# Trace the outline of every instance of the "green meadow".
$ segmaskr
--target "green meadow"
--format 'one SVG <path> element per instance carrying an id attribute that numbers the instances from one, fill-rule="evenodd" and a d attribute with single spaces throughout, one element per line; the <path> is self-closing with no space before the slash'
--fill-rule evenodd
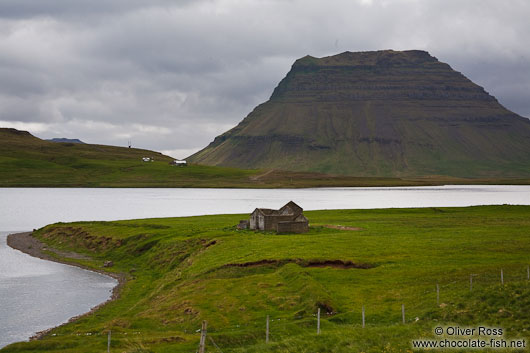
<path id="1" fill-rule="evenodd" d="M 184 167 L 176 167 L 169 164 L 174 159 L 161 153 L 140 149 L 88 144 L 58 143 L 41 140 L 26 132 L 0 128 L 0 187 L 177 187 L 212 185 L 217 184 L 229 187 L 248 179 L 249 176 L 259 172 L 228 168 L 198 166 Z M 153 158 L 153 162 L 142 162 L 143 157 Z"/>
<path id="2" fill-rule="evenodd" d="M 530 259 L 530 206 L 483 206 L 479 207 L 363 210 L 306 211 L 311 230 L 305 234 L 275 234 L 236 229 L 235 224 L 249 215 L 226 215 L 105 222 L 84 222 L 48 225 L 33 234 L 58 252 L 47 250 L 51 255 L 86 267 L 122 274 L 126 279 L 119 298 L 93 313 L 53 330 L 42 339 L 8 346 L 1 352 L 105 352 L 107 347 L 107 331 L 112 331 L 111 352 L 196 352 L 198 345 L 202 320 L 209 322 L 206 352 L 412 352 L 411 340 L 423 337 L 434 338 L 433 329 L 438 326 L 476 327 L 480 325 L 504 328 L 504 339 L 519 338 L 530 340 L 530 291 L 527 270 Z M 270 316 L 270 343 L 265 343 L 266 316 Z M 316 332 L 316 312 L 321 308 L 321 335 Z M 80 259 L 64 257 L 69 250 L 85 255 Z M 361 309 L 364 305 L 366 316 L 365 328 L 362 327 Z M 401 305 L 405 305 L 405 324 L 402 323 Z M 114 261 L 114 267 L 104 268 L 103 262 Z M 328 225 L 352 228 L 344 230 L 329 228 Z M 436 296 L 436 284 L 440 287 L 439 303 Z M 474 275 L 472 292 L 469 281 L 470 275 Z M 500 281 L 501 268 L 504 276 L 504 285 Z"/>

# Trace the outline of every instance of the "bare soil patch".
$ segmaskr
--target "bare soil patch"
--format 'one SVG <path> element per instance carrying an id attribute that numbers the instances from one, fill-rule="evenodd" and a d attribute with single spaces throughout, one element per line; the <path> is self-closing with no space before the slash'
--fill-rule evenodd
<path id="1" fill-rule="evenodd" d="M 363 229 L 358 227 L 353 227 L 338 225 L 331 225 L 327 224 L 329 225 L 324 225 L 322 226 L 327 228 L 341 230 L 354 231 L 359 231 Z"/>
<path id="2" fill-rule="evenodd" d="M 375 267 L 375 266 L 371 264 L 361 263 L 355 263 L 351 261 L 335 260 L 313 260 L 295 259 L 291 259 L 273 260 L 266 259 L 258 261 L 241 263 L 232 263 L 223 265 L 222 268 L 235 267 L 240 267 L 245 268 L 249 267 L 270 266 L 280 267 L 288 263 L 295 263 L 302 267 L 316 267 L 321 268 L 328 267 L 342 269 L 369 269 Z"/>
<path id="3" fill-rule="evenodd" d="M 21 251 L 35 257 L 47 260 L 56 261 L 58 260 L 50 255 L 44 251 L 47 251 L 51 252 L 61 257 L 80 260 L 91 259 L 88 257 L 79 253 L 62 251 L 48 247 L 44 243 L 33 237 L 31 232 L 23 232 L 25 233 L 10 234 L 7 239 L 8 246 Z"/>

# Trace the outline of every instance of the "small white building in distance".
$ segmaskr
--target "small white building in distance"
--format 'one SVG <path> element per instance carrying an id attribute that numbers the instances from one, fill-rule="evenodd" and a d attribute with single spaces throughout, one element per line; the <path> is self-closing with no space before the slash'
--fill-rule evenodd
<path id="1" fill-rule="evenodd" d="M 180 166 L 187 166 L 187 164 L 186 160 L 175 160 L 170 163 L 171 165 Z"/>
<path id="2" fill-rule="evenodd" d="M 154 161 L 154 159 L 149 157 L 143 157 L 142 160 L 144 162 L 150 162 Z"/>

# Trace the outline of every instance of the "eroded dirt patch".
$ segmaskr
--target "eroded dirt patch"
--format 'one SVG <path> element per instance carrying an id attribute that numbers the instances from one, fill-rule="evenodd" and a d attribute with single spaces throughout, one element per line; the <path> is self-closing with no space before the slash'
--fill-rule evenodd
<path id="1" fill-rule="evenodd" d="M 333 225 L 329 224 L 327 225 L 323 225 L 323 227 L 333 229 L 342 230 L 355 231 L 359 231 L 363 229 L 358 227 L 353 227 L 338 225 Z"/>
<path id="2" fill-rule="evenodd" d="M 31 236 L 31 232 L 24 232 L 26 233 L 21 233 L 9 235 L 7 239 L 7 244 L 11 247 L 26 253 L 32 256 L 37 257 L 43 259 L 55 261 L 44 253 L 46 251 L 52 252 L 61 257 L 72 259 L 84 260 L 91 259 L 88 256 L 81 254 L 73 252 L 63 251 L 56 249 L 48 247 L 37 239 Z"/>
<path id="3" fill-rule="evenodd" d="M 323 260 L 321 261 L 310 261 L 303 267 L 328 267 L 344 269 L 356 268 L 359 269 L 367 269 L 376 267 L 370 264 L 360 264 L 349 261 L 335 260 Z"/>
<path id="4" fill-rule="evenodd" d="M 108 237 L 90 234 L 81 227 L 71 227 L 59 226 L 57 227 L 50 227 L 46 232 L 42 234 L 42 237 L 46 239 L 52 239 L 62 243 L 67 242 L 72 247 L 82 246 L 91 251 L 102 250 L 118 247 L 122 245 L 122 239 L 113 239 L 112 237 Z"/>
<path id="5" fill-rule="evenodd" d="M 313 260 L 295 259 L 291 259 L 273 260 L 266 259 L 252 262 L 224 264 L 221 268 L 238 267 L 246 268 L 249 267 L 272 266 L 278 267 L 282 266 L 288 263 L 294 263 L 302 267 L 316 267 L 321 268 L 328 267 L 342 269 L 369 269 L 375 267 L 375 266 L 371 264 L 361 263 L 355 263 L 351 261 L 335 260 Z"/>

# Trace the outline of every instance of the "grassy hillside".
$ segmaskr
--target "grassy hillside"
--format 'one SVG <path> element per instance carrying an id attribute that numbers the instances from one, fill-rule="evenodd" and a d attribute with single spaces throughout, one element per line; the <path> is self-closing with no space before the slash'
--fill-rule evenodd
<path id="1" fill-rule="evenodd" d="M 311 224 L 310 232 L 302 235 L 278 235 L 236 230 L 234 225 L 245 215 L 228 215 L 107 222 L 86 222 L 50 225 L 37 231 L 34 235 L 54 248 L 79 252 L 88 256 L 88 260 L 69 260 L 102 270 L 103 261 L 112 260 L 115 266 L 104 270 L 125 274 L 127 281 L 120 298 L 94 313 L 54 330 L 41 340 L 7 346 L 1 352 L 103 352 L 106 348 L 106 331 L 113 330 L 112 352 L 191 352 L 197 349 L 201 320 L 208 320 L 209 335 L 222 352 L 411 352 L 411 340 L 421 337 L 434 337 L 433 328 L 451 323 L 462 327 L 483 324 L 506 329 L 504 338 L 530 338 L 530 288 L 526 276 L 530 247 L 530 206 L 485 206 L 464 208 L 445 208 L 319 211 L 306 212 Z M 316 336 L 316 308 L 322 309 L 322 334 Z M 264 344 L 266 315 L 270 315 L 271 343 Z M 366 308 L 366 328 L 361 328 L 361 306 Z M 406 307 L 406 324 L 401 323 L 401 304 Z M 436 303 L 435 285 L 440 284 L 440 305 Z M 207 352 L 218 351 L 211 341 L 207 339 Z M 473 292 L 469 290 L 469 275 L 474 274 Z M 500 269 L 504 270 L 505 285 L 500 284 Z M 326 227 L 330 225 L 352 227 L 339 229 Z"/>
<path id="2" fill-rule="evenodd" d="M 415 179 L 385 178 L 361 178 L 297 172 L 254 170 L 195 165 L 184 167 L 177 167 L 169 165 L 172 158 L 153 151 L 132 148 L 74 143 L 56 143 L 39 139 L 24 131 L 0 128 L 0 187 L 233 187 L 256 188 L 292 187 L 345 186 L 388 186 L 433 185 L 448 183 L 470 184 L 475 183 L 530 183 L 530 180 L 485 180 L 478 180 L 437 178 Z M 142 157 L 153 157 L 155 162 L 143 162 Z"/>
<path id="3" fill-rule="evenodd" d="M 168 164 L 172 158 L 156 152 L 139 149 L 109 146 L 69 143 L 59 143 L 41 140 L 24 131 L 20 131 L 12 129 L 0 129 L 0 186 L 110 186 L 121 183 L 130 184 L 145 184 L 154 183 L 168 176 L 163 174 L 163 170 L 171 170 Z M 152 163 L 143 163 L 141 157 L 151 157 L 156 160 Z"/>
<path id="4" fill-rule="evenodd" d="M 41 140 L 24 131 L 0 128 L 0 187 L 149 187 L 232 187 L 249 182 L 249 177 L 260 174 L 259 170 L 245 170 L 230 168 L 201 166 L 177 167 L 168 164 L 174 159 L 160 153 L 141 149 L 74 143 L 59 143 Z M 153 157 L 155 162 L 143 162 L 142 157 Z"/>

